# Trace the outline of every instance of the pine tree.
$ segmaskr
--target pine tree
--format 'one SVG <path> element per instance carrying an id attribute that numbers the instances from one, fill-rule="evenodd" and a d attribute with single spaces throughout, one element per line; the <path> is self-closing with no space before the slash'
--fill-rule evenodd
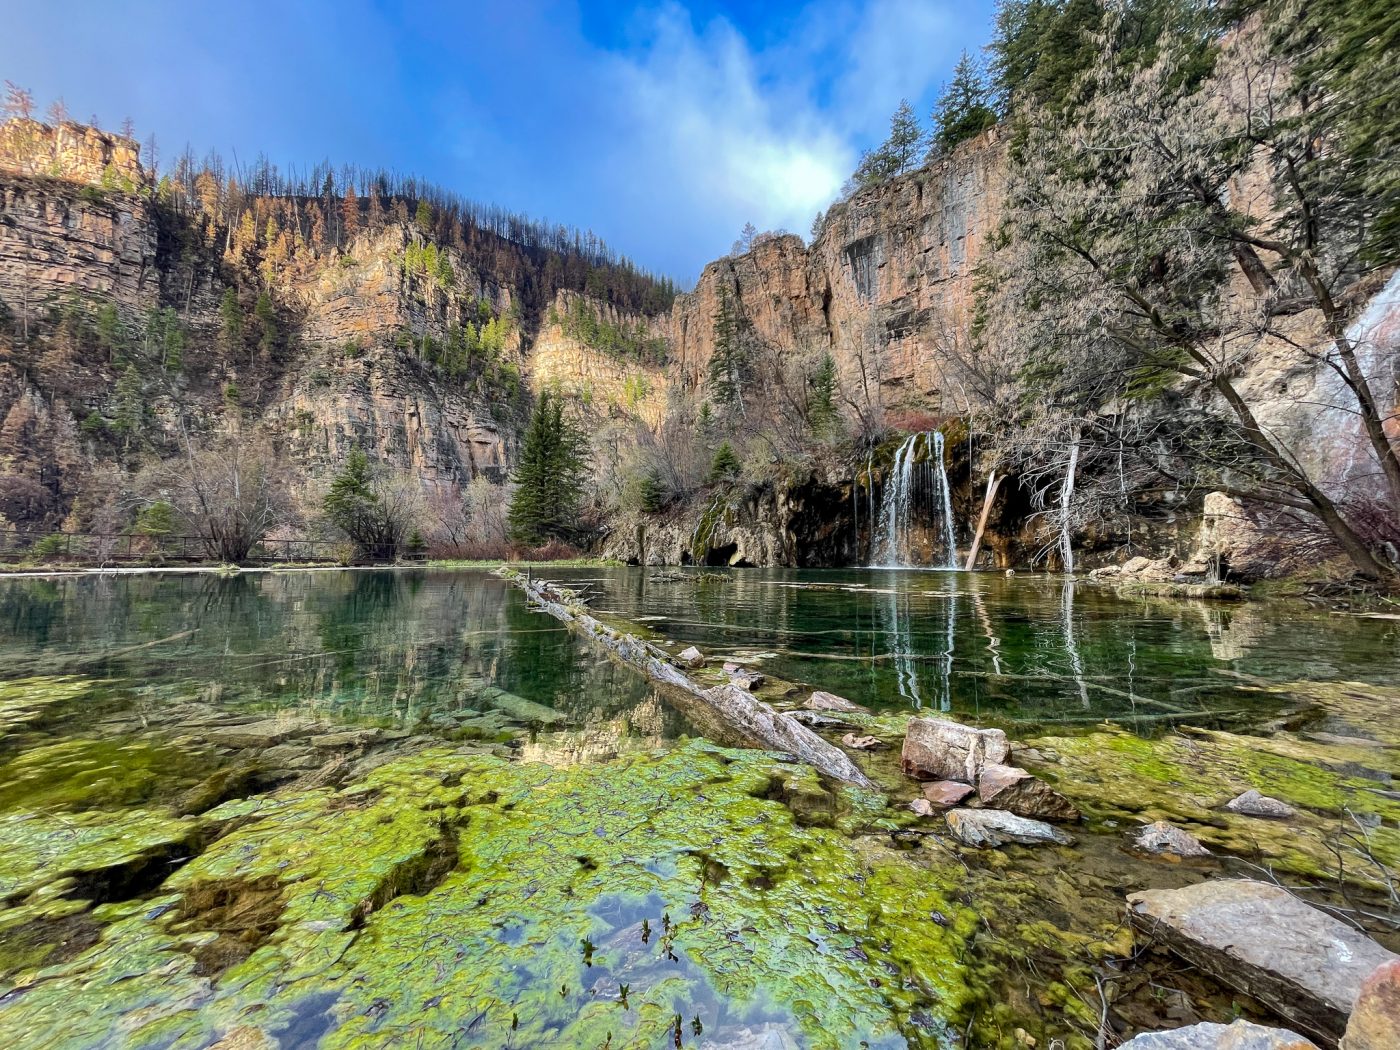
<path id="1" fill-rule="evenodd" d="M 139 373 L 134 364 L 129 364 L 118 381 L 115 393 L 115 416 L 112 429 L 123 438 L 123 447 L 129 448 L 133 441 L 139 439 L 145 415 L 144 393 Z"/>
<path id="2" fill-rule="evenodd" d="M 228 288 L 225 293 L 220 305 L 220 344 L 226 353 L 231 354 L 241 351 L 243 340 L 243 315 L 237 292 L 232 288 Z"/>
<path id="3" fill-rule="evenodd" d="M 811 397 L 808 419 L 813 432 L 819 436 L 827 436 L 834 430 L 838 419 L 834 401 L 837 383 L 836 365 L 833 357 L 828 351 L 823 357 L 810 381 Z"/>
<path id="4" fill-rule="evenodd" d="M 266 292 L 261 292 L 257 300 L 253 311 L 259 337 L 258 348 L 264 355 L 272 357 L 277 347 L 279 333 L 276 312 L 270 297 Z"/>
<path id="5" fill-rule="evenodd" d="M 918 161 L 923 150 L 924 135 L 914 111 L 907 100 L 902 100 L 891 119 L 891 132 L 883 147 L 889 154 L 896 174 L 901 174 L 913 168 Z"/>
<path id="6" fill-rule="evenodd" d="M 426 200 L 420 199 L 417 205 L 414 221 L 420 232 L 426 237 L 432 233 L 433 223 L 432 208 Z"/>
<path id="7" fill-rule="evenodd" d="M 720 285 L 719 306 L 713 320 L 714 347 L 708 367 L 708 376 L 714 403 L 727 410 L 743 410 L 744 389 L 748 376 L 748 367 L 743 319 L 734 303 L 732 294 L 727 285 Z"/>
<path id="8" fill-rule="evenodd" d="M 586 439 L 580 430 L 564 417 L 562 401 L 542 391 L 524 438 L 519 461 L 513 480 L 517 486 L 508 511 L 509 532 L 513 541 L 530 546 L 538 545 L 550 538 L 567 539 L 577 534 L 579 510 L 585 473 Z"/>
<path id="9" fill-rule="evenodd" d="M 729 442 L 725 441 L 719 446 L 714 455 L 707 481 L 711 484 L 730 481 L 738 477 L 741 470 L 741 465 L 734 450 Z"/>
<path id="10" fill-rule="evenodd" d="M 949 151 L 960 143 L 976 136 L 996 124 L 996 115 L 990 104 L 990 94 L 981 71 L 965 50 L 955 68 L 952 79 L 944 89 L 932 113 L 933 132 L 929 152 L 930 158 Z"/>

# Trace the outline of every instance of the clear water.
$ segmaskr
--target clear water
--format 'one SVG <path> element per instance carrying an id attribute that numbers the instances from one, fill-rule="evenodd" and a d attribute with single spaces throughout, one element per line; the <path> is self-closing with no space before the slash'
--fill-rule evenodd
<path id="1" fill-rule="evenodd" d="M 0 680 L 80 672 L 147 695 L 205 699 L 224 706 L 263 712 L 300 711 L 347 723 L 368 722 L 411 729 L 432 727 L 453 714 L 491 706 L 482 689 L 492 687 L 559 712 L 572 727 L 625 713 L 651 694 L 644 684 L 549 619 L 532 613 L 516 589 L 485 572 L 383 571 L 248 573 L 228 577 L 200 574 L 86 576 L 0 580 Z"/>
<path id="2" fill-rule="evenodd" d="M 88 576 L 0 580 L 0 1046 L 206 1046 L 245 1027 L 297 1046 L 492 1046 L 913 1048 L 1000 1045 L 990 1034 L 1028 1025 L 1045 1046 L 1068 1031 L 1047 995 L 1069 972 L 1049 957 L 1023 968 L 1027 937 L 1100 937 L 1120 924 L 1124 890 L 1206 877 L 1200 870 L 1128 855 L 1120 840 L 1139 803 L 1079 831 L 1077 849 L 958 857 L 927 822 L 911 834 L 905 802 L 835 801 L 808 771 L 766 756 L 713 750 L 642 683 L 484 571 L 376 571 Z M 1343 680 L 1400 684 L 1400 624 L 1284 605 L 1127 601 L 1081 582 L 945 572 L 741 570 L 715 581 L 658 579 L 654 569 L 549 570 L 590 594 L 594 609 L 641 621 L 674 649 L 689 643 L 888 711 L 942 712 L 1010 726 L 1025 740 L 1115 721 L 1148 732 L 1179 722 L 1257 729 L 1290 703 L 1288 682 Z M 1178 983 L 1202 1020 L 1229 1017 L 1232 997 L 1171 967 L 1114 1006 L 1132 1030 L 1158 1023 L 1162 1006 L 1148 990 Z M 317 725 L 285 741 L 231 743 L 227 734 L 302 721 Z M 315 742 L 339 728 L 379 732 L 369 747 Z M 882 784 L 908 795 L 887 751 Z"/>
<path id="3" fill-rule="evenodd" d="M 878 708 L 949 712 L 966 717 L 1029 723 L 1094 723 L 1106 718 L 1144 726 L 1175 721 L 1204 721 L 1267 709 L 1280 701 L 1257 686 L 1295 681 L 1359 680 L 1378 684 L 1400 684 L 1400 621 L 1330 614 L 1298 603 L 1246 603 L 1127 600 L 1102 587 L 1060 578 L 895 570 L 734 570 L 726 581 L 676 582 L 654 579 L 654 569 L 553 572 L 593 586 L 595 607 L 644 621 L 666 639 L 723 654 L 760 654 L 761 664 L 775 676 L 810 683 Z"/>

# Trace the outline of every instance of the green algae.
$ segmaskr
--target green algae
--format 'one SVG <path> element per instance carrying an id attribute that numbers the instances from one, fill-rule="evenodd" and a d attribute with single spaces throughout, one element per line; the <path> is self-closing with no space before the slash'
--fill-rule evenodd
<path id="1" fill-rule="evenodd" d="M 114 737 L 97 739 L 69 738 L 34 747 L 0 766 L 0 813 L 16 808 L 43 809 L 119 808 L 140 805 L 188 786 L 207 773 L 213 759 L 204 752 L 148 740 Z"/>
<path id="2" fill-rule="evenodd" d="M 44 676 L 0 682 L 0 741 L 42 720 L 51 708 L 85 697 L 95 685 L 91 680 L 70 676 Z"/>
<path id="3" fill-rule="evenodd" d="M 719 1038 L 744 1026 L 781 1025 L 812 1047 L 945 1046 L 968 996 L 962 957 L 976 918 L 953 898 L 962 870 L 954 865 L 913 864 L 887 847 L 802 822 L 775 793 L 806 798 L 823 790 L 812 772 L 755 752 L 733 752 L 696 742 L 662 755 L 639 755 L 586 769 L 560 769 L 432 750 L 388 763 L 351 788 L 229 802 L 205 815 L 225 833 L 165 881 L 163 905 L 103 909 L 104 938 L 84 954 L 41 971 L 0 1009 L 0 1041 L 12 1046 L 201 1045 L 242 1024 L 335 1048 L 405 1042 L 450 1046 L 467 1031 L 475 1046 L 655 1046 L 672 1033 L 677 1014 Z M 202 960 L 219 936 L 209 900 L 225 911 L 245 898 L 275 917 L 274 929 L 213 980 Z"/>
<path id="4" fill-rule="evenodd" d="M 1091 821 L 1101 824 L 1130 816 L 1145 823 L 1163 819 L 1181 825 L 1214 850 L 1259 863 L 1272 870 L 1320 881 L 1334 879 L 1371 889 L 1377 886 L 1376 860 L 1387 867 L 1400 859 L 1400 803 L 1385 794 L 1397 756 L 1392 748 L 1313 740 L 1283 730 L 1265 738 L 1217 732 L 1167 733 L 1151 740 L 1116 729 L 1071 737 L 1046 737 L 1032 742 L 1059 755 L 1060 761 L 1034 769 L 1077 803 Z M 1292 818 L 1272 820 L 1231 813 L 1223 807 L 1228 801 L 1249 788 L 1278 799 L 1298 810 Z"/>

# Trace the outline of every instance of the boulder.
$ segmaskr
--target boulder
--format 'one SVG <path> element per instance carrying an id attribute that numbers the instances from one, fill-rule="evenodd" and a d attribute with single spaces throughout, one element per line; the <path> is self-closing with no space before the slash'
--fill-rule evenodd
<path id="1" fill-rule="evenodd" d="M 704 666 L 705 658 L 698 648 L 694 646 L 690 646 L 679 653 L 676 657 L 677 662 L 688 668 L 698 668 Z"/>
<path id="2" fill-rule="evenodd" d="M 1159 820 L 1140 829 L 1133 841 L 1134 847 L 1144 852 L 1156 854 L 1168 854 L 1185 857 L 1198 857 L 1210 855 L 1210 851 L 1195 837 L 1168 822 Z"/>
<path id="3" fill-rule="evenodd" d="M 1255 789 L 1250 789 L 1226 804 L 1226 809 L 1239 814 L 1258 817 L 1281 819 L 1294 816 L 1296 811 L 1290 806 L 1276 799 L 1263 795 Z"/>
<path id="4" fill-rule="evenodd" d="M 1213 880 L 1182 888 L 1148 890 L 1129 895 L 1130 917 L 1138 927 L 1158 938 L 1186 961 L 1261 1002 L 1309 1037 L 1331 1046 L 1340 1038 L 1363 983 L 1378 966 L 1399 958 L 1362 933 L 1311 906 L 1277 885 L 1249 880 Z"/>
<path id="5" fill-rule="evenodd" d="M 1229 1025 L 1207 1022 L 1173 1030 L 1140 1034 L 1121 1045 L 1120 1050 L 1318 1050 L 1314 1043 L 1290 1030 L 1265 1027 L 1243 1020 L 1238 1020 Z"/>
<path id="6" fill-rule="evenodd" d="M 957 805 L 974 793 L 975 789 L 971 785 L 956 781 L 936 781 L 923 784 L 922 788 L 925 798 L 935 806 L 946 808 Z"/>
<path id="7" fill-rule="evenodd" d="M 1400 1047 L 1400 961 L 1391 961 L 1383 964 L 1370 974 L 1364 982 L 1340 1044 L 1340 1050 L 1393 1050 Z"/>
<path id="8" fill-rule="evenodd" d="M 1017 767 L 989 762 L 982 767 L 977 783 L 978 795 L 983 804 L 998 809 L 1006 810 L 1020 816 L 1053 821 L 1070 822 L 1080 820 L 1079 811 L 1068 799 L 1025 770 Z"/>
<path id="9" fill-rule="evenodd" d="M 847 733 L 842 736 L 841 740 L 842 744 L 855 750 L 869 751 L 882 750 L 888 746 L 877 737 L 866 735 L 859 735 L 852 733 Z"/>
<path id="10" fill-rule="evenodd" d="M 828 692 L 820 691 L 814 691 L 803 706 L 813 710 L 845 712 L 868 712 L 868 709 L 847 699 Z"/>
<path id="11" fill-rule="evenodd" d="M 1069 846 L 1074 841 L 1070 836 L 1049 824 L 996 810 L 953 809 L 946 813 L 945 818 L 951 831 L 965 845 L 981 848 L 995 847 L 1010 843 L 1031 845 L 1052 843 Z"/>
<path id="12" fill-rule="evenodd" d="M 930 817 L 934 815 L 936 811 L 934 805 L 924 798 L 917 798 L 910 802 L 908 808 L 917 815 L 921 817 Z"/>
<path id="13" fill-rule="evenodd" d="M 909 721 L 901 757 L 902 768 L 906 774 L 920 780 L 958 780 L 975 784 L 983 767 L 988 763 L 1005 763 L 1010 752 L 1005 733 L 996 729 L 983 730 L 940 719 L 913 718 Z"/>
<path id="14" fill-rule="evenodd" d="M 804 709 L 786 712 L 787 717 L 812 729 L 847 729 L 851 728 L 850 724 L 844 720 L 821 712 Z"/>

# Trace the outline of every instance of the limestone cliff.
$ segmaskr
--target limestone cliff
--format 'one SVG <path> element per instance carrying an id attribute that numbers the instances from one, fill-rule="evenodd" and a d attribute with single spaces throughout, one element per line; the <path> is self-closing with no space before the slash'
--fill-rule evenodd
<path id="1" fill-rule="evenodd" d="M 1005 172 L 1005 149 L 995 128 L 929 166 L 858 193 L 831 208 L 810 248 L 794 235 L 761 240 L 750 252 L 708 264 L 692 294 L 678 297 L 668 322 L 672 366 L 679 381 L 693 389 L 702 383 L 714 343 L 714 324 L 722 284 L 730 288 L 739 307 L 760 337 L 782 347 L 828 349 L 836 359 L 845 386 L 860 386 L 862 372 L 882 375 L 887 410 L 959 411 L 956 395 L 944 387 L 941 351 L 965 336 L 972 306 L 975 267 L 996 224 Z"/>

